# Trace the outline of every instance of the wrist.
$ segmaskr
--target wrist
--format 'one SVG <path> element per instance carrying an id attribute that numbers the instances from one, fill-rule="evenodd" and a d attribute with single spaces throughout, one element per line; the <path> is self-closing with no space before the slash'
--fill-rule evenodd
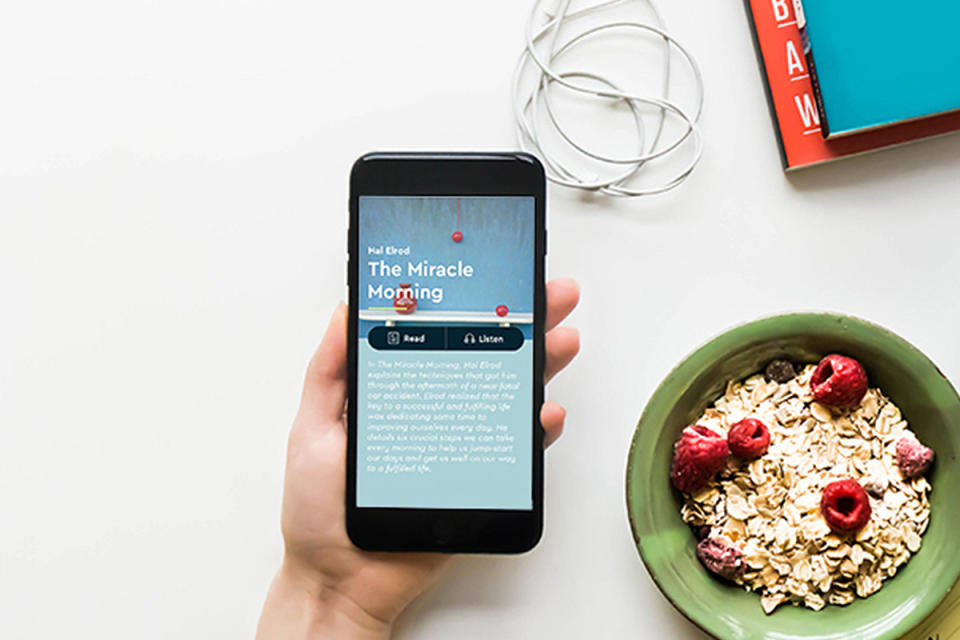
<path id="1" fill-rule="evenodd" d="M 372 615 L 350 598 L 313 571 L 285 558 L 272 584 L 257 635 L 257 640 L 317 640 L 331 638 L 342 640 L 389 640 L 392 629 L 392 620 L 383 620 Z"/>

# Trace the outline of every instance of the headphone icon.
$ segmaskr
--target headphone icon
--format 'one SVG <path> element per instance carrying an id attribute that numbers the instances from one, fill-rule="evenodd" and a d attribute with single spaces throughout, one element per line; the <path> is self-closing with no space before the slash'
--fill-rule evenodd
<path id="1" fill-rule="evenodd" d="M 473 333 L 466 333 L 463 339 L 463 343 L 470 345 L 476 344 L 476 338 Z"/>

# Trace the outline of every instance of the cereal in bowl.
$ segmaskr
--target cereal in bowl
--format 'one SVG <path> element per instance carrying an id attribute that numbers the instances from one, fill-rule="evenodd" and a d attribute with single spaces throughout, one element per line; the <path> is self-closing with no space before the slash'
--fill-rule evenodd
<path id="1" fill-rule="evenodd" d="M 671 479 L 683 494 L 682 519 L 697 531 L 697 555 L 708 570 L 760 595 L 762 609 L 769 614 L 784 602 L 817 610 L 828 604 L 843 605 L 875 593 L 919 549 L 930 518 L 928 496 L 931 486 L 924 476 L 933 461 L 933 452 L 918 441 L 897 407 L 876 388 L 869 388 L 863 367 L 853 358 L 830 354 L 818 364 L 796 368 L 787 361 L 774 361 L 760 374 L 727 384 L 725 393 L 685 432 L 675 447 Z"/>

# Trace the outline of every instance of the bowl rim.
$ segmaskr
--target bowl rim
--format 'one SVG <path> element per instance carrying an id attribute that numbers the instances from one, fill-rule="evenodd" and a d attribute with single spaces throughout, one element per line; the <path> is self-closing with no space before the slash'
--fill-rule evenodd
<path id="1" fill-rule="evenodd" d="M 776 321 L 791 319 L 825 319 L 855 323 L 868 329 L 880 332 L 908 347 L 931 366 L 943 379 L 960 401 L 960 394 L 935 362 L 915 345 L 893 331 L 875 323 L 854 315 L 827 311 L 790 311 L 766 315 L 738 323 L 715 334 L 699 344 L 678 361 L 660 381 L 647 399 L 633 432 L 628 450 L 624 487 L 628 520 L 635 547 L 648 574 L 660 592 L 681 615 L 710 637 L 723 640 L 703 622 L 690 614 L 673 598 L 661 582 L 661 578 L 652 570 L 645 553 L 634 515 L 634 500 L 631 496 L 631 478 L 635 461 L 634 450 L 638 445 L 642 425 L 652 402 L 665 386 L 675 378 L 679 369 L 700 353 L 718 341 L 750 328 Z M 909 628 L 897 631 L 895 637 L 901 637 L 917 629 L 940 605 L 960 582 L 960 570 L 950 584 L 937 600 L 930 605 Z"/>

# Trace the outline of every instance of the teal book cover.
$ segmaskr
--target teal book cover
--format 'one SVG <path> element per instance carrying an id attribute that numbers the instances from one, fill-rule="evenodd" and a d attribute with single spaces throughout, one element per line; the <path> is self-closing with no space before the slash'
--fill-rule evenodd
<path id="1" fill-rule="evenodd" d="M 833 138 L 960 109 L 960 0 L 923 0 L 916 2 L 885 0 L 794 0 L 810 71 L 824 124 L 824 137 Z"/>

